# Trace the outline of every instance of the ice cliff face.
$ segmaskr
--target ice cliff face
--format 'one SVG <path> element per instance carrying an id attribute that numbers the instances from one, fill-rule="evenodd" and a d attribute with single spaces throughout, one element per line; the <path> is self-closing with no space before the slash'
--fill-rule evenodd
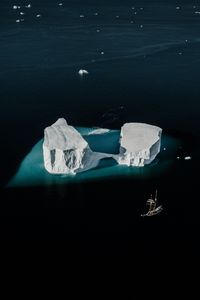
<path id="1" fill-rule="evenodd" d="M 121 130 L 120 149 L 120 153 L 118 159 L 118 164 L 124 164 L 130 166 L 136 166 L 141 167 L 152 162 L 160 151 L 160 147 L 162 130 L 161 128 L 143 123 L 127 123 L 122 126 Z"/>
<path id="2" fill-rule="evenodd" d="M 44 166 L 49 173 L 56 174 L 76 174 L 76 173 L 88 170 L 97 166 L 100 160 L 106 158 L 114 158 L 118 164 L 122 164 L 130 166 L 136 166 L 141 167 L 152 162 L 160 150 L 160 144 L 162 129 L 158 127 L 141 123 L 125 123 L 121 129 L 120 148 L 120 153 L 118 154 L 101 153 L 92 151 L 86 141 L 78 131 L 73 127 L 68 125 L 65 119 L 61 118 L 55 123 L 45 129 L 44 134 L 43 152 L 44 160 Z M 99 134 L 105 134 L 110 130 L 99 129 L 95 131 Z"/>

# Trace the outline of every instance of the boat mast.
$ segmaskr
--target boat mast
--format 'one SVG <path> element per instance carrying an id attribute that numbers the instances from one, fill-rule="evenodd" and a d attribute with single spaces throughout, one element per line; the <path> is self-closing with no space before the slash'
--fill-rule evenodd
<path id="1" fill-rule="evenodd" d="M 155 197 L 155 202 L 157 202 L 157 190 L 156 188 Z"/>

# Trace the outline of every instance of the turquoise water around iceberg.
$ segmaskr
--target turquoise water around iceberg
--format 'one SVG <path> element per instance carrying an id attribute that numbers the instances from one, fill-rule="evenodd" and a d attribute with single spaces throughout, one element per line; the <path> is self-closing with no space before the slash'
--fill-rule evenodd
<path id="1" fill-rule="evenodd" d="M 43 139 L 42 139 L 34 146 L 21 163 L 17 172 L 8 184 L 7 187 L 34 186 L 42 186 L 60 184 L 75 183 L 85 181 L 90 181 L 107 179 L 117 177 L 122 177 L 129 176 L 142 179 L 146 179 L 159 176 L 169 169 L 173 164 L 176 159 L 176 154 L 181 143 L 180 141 L 170 136 L 164 135 L 163 134 L 161 144 L 161 151 L 153 163 L 144 167 L 131 167 L 119 165 L 112 159 L 106 159 L 102 160 L 97 168 L 74 175 L 53 175 L 48 173 L 44 168 L 42 147 Z M 87 141 L 90 147 L 94 151 L 118 154 L 119 152 L 119 144 L 120 130 L 110 130 L 109 132 L 102 134 L 90 134 L 95 128 L 76 127 L 76 129 L 80 132 Z"/>

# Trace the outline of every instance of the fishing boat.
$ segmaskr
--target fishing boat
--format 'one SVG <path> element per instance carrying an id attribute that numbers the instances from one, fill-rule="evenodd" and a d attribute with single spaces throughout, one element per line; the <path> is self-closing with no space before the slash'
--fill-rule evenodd
<path id="1" fill-rule="evenodd" d="M 153 216 L 159 214 L 163 209 L 162 205 L 156 205 L 158 204 L 157 195 L 157 189 L 155 193 L 155 197 L 154 200 L 151 194 L 150 198 L 149 198 L 146 203 L 149 207 L 148 211 L 146 212 L 148 213 L 142 214 L 141 215 L 142 217 L 149 216 Z"/>

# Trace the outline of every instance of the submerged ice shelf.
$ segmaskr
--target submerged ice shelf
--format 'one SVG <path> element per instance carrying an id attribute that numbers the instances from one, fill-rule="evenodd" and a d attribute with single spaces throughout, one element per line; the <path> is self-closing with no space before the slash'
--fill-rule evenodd
<path id="1" fill-rule="evenodd" d="M 151 163 L 156 157 L 160 150 L 161 137 L 162 129 L 156 126 L 142 123 L 127 123 L 122 126 L 119 141 L 120 147 L 119 151 L 115 154 L 111 152 L 107 153 L 103 149 L 103 152 L 92 151 L 88 143 L 78 131 L 73 127 L 67 124 L 66 119 L 60 118 L 52 125 L 46 128 L 44 132 L 43 154 L 44 156 L 44 166 L 49 173 L 56 174 L 74 174 L 88 170 L 97 167 L 102 159 L 109 158 L 114 159 L 117 163 L 122 165 L 142 167 L 147 164 Z M 90 132 L 89 135 L 103 135 L 109 132 L 109 130 L 100 128 Z"/>
<path id="2" fill-rule="evenodd" d="M 31 150 L 22 161 L 17 172 L 10 181 L 6 187 L 29 186 L 47 186 L 56 184 L 63 184 L 99 180 L 103 180 L 107 178 L 128 177 L 143 179 L 146 179 L 159 176 L 168 169 L 176 160 L 176 152 L 181 142 L 173 137 L 165 135 L 162 135 L 161 150 L 158 157 L 150 164 L 143 167 L 135 167 L 131 168 L 125 165 L 119 165 L 115 159 L 111 158 L 107 158 L 100 160 L 99 164 L 97 167 L 85 172 L 79 172 L 75 176 L 71 174 L 59 175 L 51 174 L 44 169 L 43 148 L 44 139 L 41 139 Z M 120 130 L 110 130 L 104 131 L 98 130 L 95 135 L 96 128 L 76 127 L 75 129 L 79 132 L 89 146 L 91 151 L 109 154 L 111 153 L 114 156 L 118 155 L 120 151 Z"/>

